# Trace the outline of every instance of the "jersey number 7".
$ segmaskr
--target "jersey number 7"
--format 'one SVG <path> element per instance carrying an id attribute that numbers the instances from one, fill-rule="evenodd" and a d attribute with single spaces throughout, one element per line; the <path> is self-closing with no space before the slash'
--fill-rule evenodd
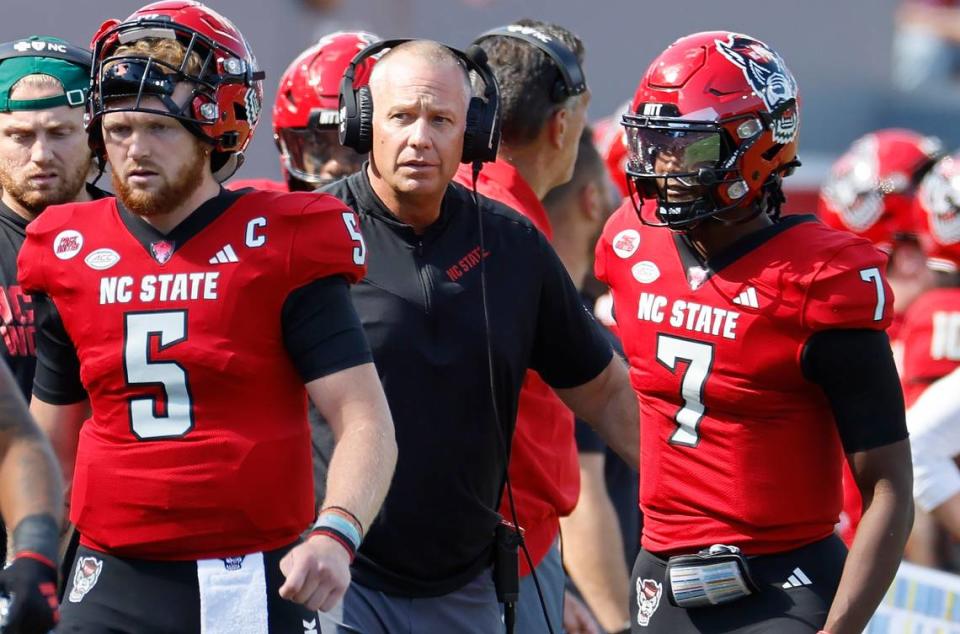
<path id="1" fill-rule="evenodd" d="M 656 355 L 659 362 L 673 373 L 677 373 L 679 361 L 685 363 L 687 367 L 682 371 L 681 386 L 681 396 L 683 405 L 673 418 L 678 426 L 669 439 L 669 443 L 695 448 L 699 442 L 699 425 L 707 409 L 703 403 L 705 384 L 712 368 L 714 348 L 711 344 L 658 333 Z"/>

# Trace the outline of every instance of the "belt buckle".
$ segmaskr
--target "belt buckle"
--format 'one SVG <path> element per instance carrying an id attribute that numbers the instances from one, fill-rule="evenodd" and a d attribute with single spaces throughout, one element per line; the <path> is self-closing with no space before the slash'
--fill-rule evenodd
<path id="1" fill-rule="evenodd" d="M 732 602 L 755 593 L 757 589 L 750 576 L 746 560 L 738 547 L 721 544 L 715 544 L 692 555 L 683 555 L 670 557 L 667 564 L 667 579 L 670 586 L 669 599 L 675 606 L 683 608 L 693 608 L 717 606 Z"/>

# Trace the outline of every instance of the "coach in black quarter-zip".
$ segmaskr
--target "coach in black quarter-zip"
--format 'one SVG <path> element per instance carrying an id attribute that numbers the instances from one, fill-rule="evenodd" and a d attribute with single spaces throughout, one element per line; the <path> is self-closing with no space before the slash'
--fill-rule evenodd
<path id="1" fill-rule="evenodd" d="M 360 172 L 325 188 L 358 212 L 367 254 L 368 276 L 351 290 L 394 418 L 399 454 L 396 473 L 382 511 L 369 529 L 352 569 L 353 582 L 342 604 L 342 624 L 366 634 L 428 632 L 496 633 L 504 630 L 490 569 L 494 536 L 521 386 L 527 369 L 537 370 L 568 404 L 635 465 L 639 447 L 636 405 L 622 361 L 614 357 L 601 329 L 581 306 L 576 288 L 544 236 L 529 221 L 507 207 L 479 195 L 475 204 L 469 190 L 451 182 L 459 160 L 478 161 L 475 140 L 478 97 L 471 103 L 464 71 L 464 55 L 432 42 L 397 44 L 377 62 L 368 87 L 359 89 L 361 134 L 371 146 L 370 161 Z M 486 323 L 482 287 L 486 286 Z"/>

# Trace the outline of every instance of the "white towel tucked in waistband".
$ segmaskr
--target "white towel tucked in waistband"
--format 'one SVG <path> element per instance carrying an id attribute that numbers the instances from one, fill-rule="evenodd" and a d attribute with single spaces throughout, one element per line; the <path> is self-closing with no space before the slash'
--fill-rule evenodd
<path id="1" fill-rule="evenodd" d="M 262 553 L 254 553 L 241 557 L 222 559 L 201 560 L 197 562 L 200 597 L 201 634 L 268 634 L 268 614 L 265 573 Z"/>

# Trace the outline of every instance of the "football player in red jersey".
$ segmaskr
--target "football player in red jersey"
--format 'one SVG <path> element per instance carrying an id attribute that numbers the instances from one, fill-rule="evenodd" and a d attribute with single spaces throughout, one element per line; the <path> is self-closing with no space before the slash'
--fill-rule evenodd
<path id="1" fill-rule="evenodd" d="M 597 247 L 596 274 L 612 287 L 616 316 L 641 408 L 641 506 L 644 513 L 643 549 L 634 566 L 633 632 L 754 632 L 851 634 L 862 631 L 896 571 L 912 520 L 911 469 L 901 390 L 885 330 L 891 320 L 891 290 L 884 277 L 886 258 L 865 240 L 826 227 L 807 215 L 780 219 L 781 179 L 796 167 L 799 108 L 796 82 L 777 52 L 752 37 L 728 32 L 707 32 L 681 38 L 655 59 L 642 79 L 625 122 L 630 150 L 627 173 L 639 194 L 612 216 Z M 863 495 L 866 509 L 850 555 L 833 532 L 841 507 L 841 456 L 845 453 Z"/>
<path id="2" fill-rule="evenodd" d="M 30 226 L 19 264 L 23 287 L 49 297 L 42 309 L 33 411 L 52 438 L 72 487 L 70 513 L 82 536 L 74 571 L 68 581 L 63 626 L 66 631 L 300 632 L 341 597 L 350 581 L 349 565 L 385 494 L 396 456 L 392 422 L 347 287 L 364 275 L 365 250 L 355 215 L 333 197 L 307 193 L 225 192 L 218 183 L 238 166 L 259 117 L 262 75 L 243 36 L 227 19 L 199 3 L 179 0 L 150 4 L 123 21 L 107 21 L 94 39 L 94 70 L 89 109 L 94 143 L 110 162 L 117 199 L 52 207 Z M 330 422 L 338 439 L 323 511 L 314 513 L 306 394 Z M 316 517 L 309 539 L 297 543 Z"/>
<path id="3" fill-rule="evenodd" d="M 917 187 L 933 165 L 945 153 L 940 139 L 905 129 L 891 128 L 878 130 L 859 137 L 833 165 L 818 199 L 818 216 L 825 224 L 864 237 L 890 256 L 886 272 L 887 279 L 894 292 L 893 321 L 888 330 L 898 367 L 902 369 L 903 348 L 899 338 L 899 331 L 906 310 L 917 297 L 931 286 L 933 279 L 920 244 L 917 214 L 914 209 L 914 195 Z M 919 512 L 907 549 L 908 557 L 914 562 L 934 566 L 938 565 L 932 521 Z M 847 546 L 851 545 L 862 513 L 862 499 L 846 463 L 844 469 L 844 508 L 838 529 Z"/>
<path id="4" fill-rule="evenodd" d="M 341 145 L 338 139 L 340 82 L 346 68 L 357 53 L 380 38 L 372 33 L 361 31 L 342 31 L 324 36 L 294 59 L 281 77 L 279 89 L 273 108 L 273 124 L 274 138 L 280 153 L 281 165 L 285 179 L 291 191 L 310 191 L 359 170 L 366 156 Z M 365 84 L 376 61 L 376 57 L 365 60 L 356 70 L 355 83 L 359 86 Z"/>
<path id="5" fill-rule="evenodd" d="M 940 139 L 905 129 L 892 128 L 874 131 L 855 140 L 847 151 L 835 162 L 819 196 L 817 216 L 826 224 L 865 238 L 890 256 L 886 276 L 894 292 L 894 321 L 888 333 L 892 340 L 896 341 L 899 322 L 907 308 L 931 283 L 919 239 L 918 218 L 914 208 L 914 195 L 919 184 L 935 163 L 945 155 Z"/>
<path id="6" fill-rule="evenodd" d="M 337 31 L 321 38 L 295 58 L 281 76 L 272 116 L 274 139 L 280 153 L 281 169 L 284 179 L 283 183 L 266 179 L 242 179 L 231 182 L 227 187 L 233 190 L 249 187 L 279 191 L 311 191 L 359 170 L 367 155 L 340 145 L 338 137 L 339 113 L 339 82 L 353 56 L 368 45 L 379 40 L 379 36 L 363 31 Z M 377 58 L 367 59 L 357 70 L 357 84 L 366 82 Z"/>
<path id="7" fill-rule="evenodd" d="M 903 381 L 908 406 L 908 421 L 911 434 L 916 437 L 913 448 L 916 499 L 919 507 L 930 513 L 954 535 L 960 535 L 960 474 L 954 459 L 960 452 L 960 441 L 955 430 L 958 409 L 956 384 L 960 375 L 956 371 L 960 364 L 960 222 L 957 215 L 960 206 L 960 154 L 940 159 L 923 181 L 916 196 L 916 207 L 923 226 L 921 238 L 936 285 L 914 302 L 906 314 L 901 332 L 904 346 Z"/>

